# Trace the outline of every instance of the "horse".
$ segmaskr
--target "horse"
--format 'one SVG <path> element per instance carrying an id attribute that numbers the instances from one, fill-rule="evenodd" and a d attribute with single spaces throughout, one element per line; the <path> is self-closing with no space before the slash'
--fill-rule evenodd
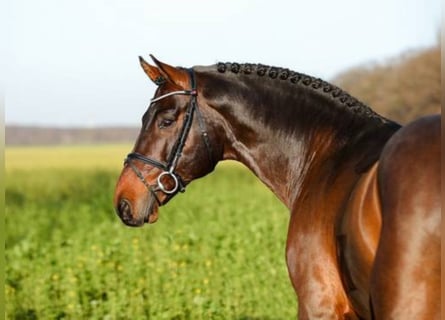
<path id="1" fill-rule="evenodd" d="M 440 115 L 426 116 L 404 126 L 379 115 L 366 105 L 339 88 L 323 80 L 287 69 L 259 64 L 224 63 L 190 68 L 174 67 L 152 57 L 154 66 L 139 57 L 144 72 L 158 87 L 142 120 L 142 126 L 132 152 L 127 156 L 116 187 L 113 203 L 119 217 L 126 225 L 137 226 L 155 222 L 159 215 L 159 208 L 185 189 L 189 183 L 212 172 L 219 161 L 230 159 L 243 163 L 286 205 L 290 213 L 285 257 L 291 282 L 298 299 L 298 319 L 440 319 L 441 236 L 440 175 Z"/>

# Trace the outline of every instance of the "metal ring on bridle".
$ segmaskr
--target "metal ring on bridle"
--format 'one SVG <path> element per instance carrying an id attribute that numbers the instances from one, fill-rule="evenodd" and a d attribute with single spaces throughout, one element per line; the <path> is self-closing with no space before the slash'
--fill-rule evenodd
<path id="1" fill-rule="evenodd" d="M 168 171 L 164 171 L 158 176 L 157 181 L 158 186 L 160 189 L 162 191 L 167 194 L 172 194 L 176 192 L 179 186 L 179 182 L 177 177 L 172 173 Z M 161 180 L 163 176 L 170 176 L 173 180 L 175 184 L 174 184 L 173 188 L 169 189 L 167 189 L 164 185 Z"/>

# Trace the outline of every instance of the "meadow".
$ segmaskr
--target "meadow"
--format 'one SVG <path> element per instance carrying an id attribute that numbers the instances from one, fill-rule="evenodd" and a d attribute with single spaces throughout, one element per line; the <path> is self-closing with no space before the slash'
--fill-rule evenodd
<path id="1" fill-rule="evenodd" d="M 295 319 L 297 311 L 296 299 L 287 274 L 284 254 L 288 217 L 287 209 L 244 167 L 231 163 L 219 165 L 214 173 L 191 184 L 185 193 L 179 195 L 161 210 L 158 222 L 141 228 L 130 228 L 121 223 L 112 206 L 113 190 L 122 166 L 123 157 L 132 148 L 128 145 L 104 146 L 6 148 L 5 215 L 6 230 L 5 239 L 6 279 L 5 287 L 6 305 L 6 319 L 232 319 L 240 320 Z"/>

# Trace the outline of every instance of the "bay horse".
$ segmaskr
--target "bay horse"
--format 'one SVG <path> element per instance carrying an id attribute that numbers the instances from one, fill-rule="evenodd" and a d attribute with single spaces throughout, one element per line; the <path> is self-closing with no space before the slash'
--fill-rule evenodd
<path id="1" fill-rule="evenodd" d="M 383 117 L 339 88 L 320 79 L 286 69 L 256 64 L 220 63 L 210 66 L 198 66 L 188 69 L 168 65 L 151 56 L 155 65 L 151 65 L 140 57 L 141 66 L 150 79 L 157 85 L 156 93 L 142 119 L 142 127 L 133 150 L 127 157 L 115 190 L 114 205 L 121 220 L 132 227 L 157 221 L 160 206 L 164 205 L 191 182 L 212 172 L 219 161 L 229 159 L 243 162 L 291 211 L 285 254 L 289 275 L 298 298 L 298 319 L 440 319 L 441 234 L 440 177 L 440 116 L 427 116 L 403 127 Z"/>

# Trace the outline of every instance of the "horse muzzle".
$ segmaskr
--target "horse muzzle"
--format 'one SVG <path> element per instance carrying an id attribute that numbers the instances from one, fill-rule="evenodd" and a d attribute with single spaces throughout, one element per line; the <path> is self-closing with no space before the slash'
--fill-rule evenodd
<path id="1" fill-rule="evenodd" d="M 132 205 L 131 202 L 126 199 L 120 199 L 115 208 L 117 214 L 124 224 L 134 227 L 138 227 L 144 225 L 144 223 L 155 223 L 158 219 L 158 207 L 150 200 L 151 203 L 144 207 L 146 208 L 139 210 L 135 209 Z"/>
<path id="2" fill-rule="evenodd" d="M 144 225 L 144 223 L 153 223 L 157 221 L 158 217 L 159 205 L 156 198 L 154 197 L 152 193 L 148 193 L 143 185 L 136 180 L 131 170 L 123 170 L 116 186 L 114 198 L 113 202 L 116 213 L 125 225 L 136 227 Z"/>

